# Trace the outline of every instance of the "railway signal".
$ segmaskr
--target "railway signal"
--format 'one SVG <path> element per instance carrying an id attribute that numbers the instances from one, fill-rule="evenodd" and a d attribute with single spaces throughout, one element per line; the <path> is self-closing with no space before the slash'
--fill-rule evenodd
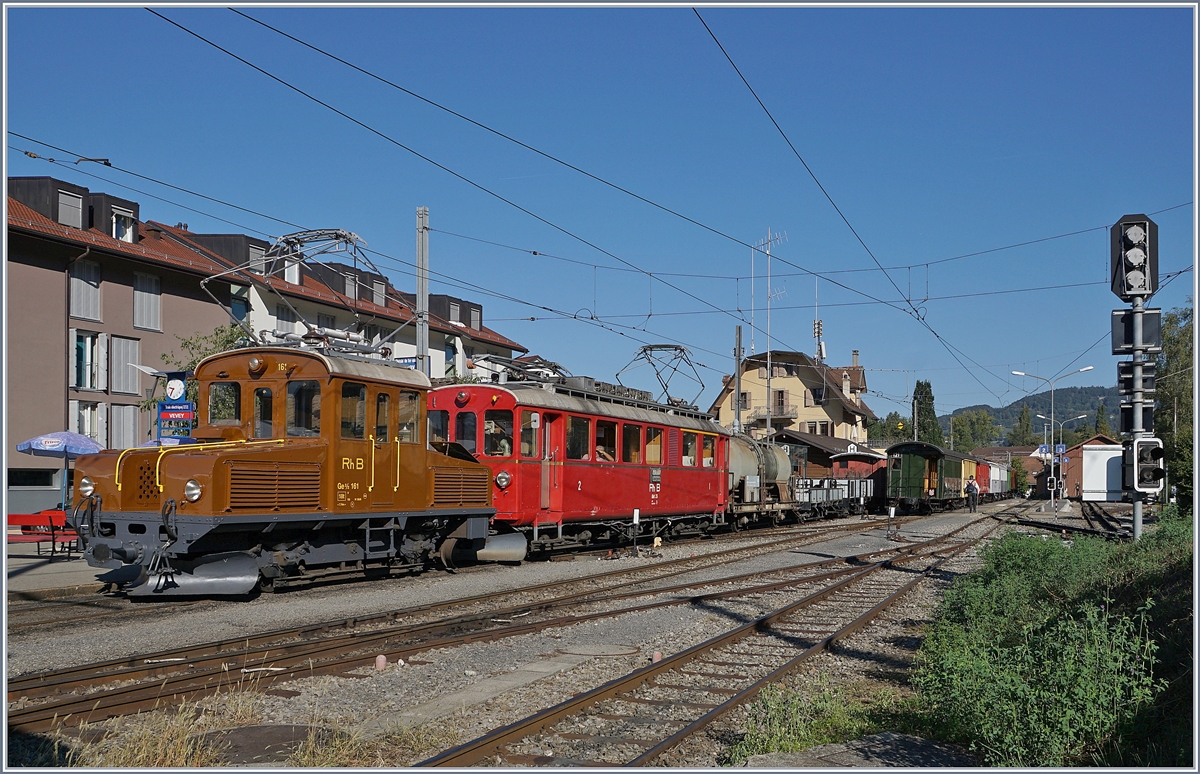
<path id="1" fill-rule="evenodd" d="M 1123 216 L 1111 229 L 1111 249 L 1110 262 L 1112 289 L 1114 293 L 1124 300 L 1131 300 L 1135 297 L 1148 297 L 1156 291 L 1158 278 L 1158 233 L 1157 224 L 1146 216 L 1141 214 Z"/>
<path id="2" fill-rule="evenodd" d="M 1166 472 L 1163 466 L 1164 449 L 1162 440 L 1155 438 L 1139 438 L 1132 441 L 1134 463 L 1136 471 L 1134 486 L 1135 491 L 1146 493 L 1157 493 L 1162 491 Z"/>

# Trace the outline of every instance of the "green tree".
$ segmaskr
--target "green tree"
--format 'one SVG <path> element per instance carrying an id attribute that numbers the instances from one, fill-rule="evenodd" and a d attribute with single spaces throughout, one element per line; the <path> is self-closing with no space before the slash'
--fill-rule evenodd
<path id="1" fill-rule="evenodd" d="M 1032 429 L 1031 413 L 1028 405 L 1023 405 L 1021 411 L 1020 416 L 1007 437 L 1008 445 L 1021 447 L 1035 445 L 1037 441 Z"/>
<path id="2" fill-rule="evenodd" d="M 883 420 L 873 420 L 868 422 L 867 427 L 868 438 L 873 442 L 890 444 L 910 437 L 911 431 L 906 420 L 897 411 L 892 411 Z M 910 435 L 905 436 L 906 430 Z"/>
<path id="3" fill-rule="evenodd" d="M 945 442 L 944 436 L 936 415 L 934 403 L 934 397 L 930 382 L 925 380 L 918 380 L 914 389 L 914 403 L 916 410 L 916 419 L 918 440 L 924 442 L 940 446 Z"/>
<path id="4" fill-rule="evenodd" d="M 1013 457 L 1010 462 L 1013 474 L 1012 485 L 1012 491 L 1021 496 L 1030 486 L 1028 472 L 1023 463 L 1023 457 Z"/>
<path id="5" fill-rule="evenodd" d="M 1096 416 L 1094 428 L 1095 434 L 1107 435 L 1111 437 L 1111 433 L 1108 422 L 1107 410 L 1102 399 L 1098 404 L 1096 411 Z"/>
<path id="6" fill-rule="evenodd" d="M 952 433 L 955 449 L 968 453 L 976 448 L 993 445 L 1000 434 L 1002 429 L 989 412 L 981 410 L 968 410 L 951 417 Z"/>
<path id="7" fill-rule="evenodd" d="M 1163 351 L 1157 356 L 1155 435 L 1163 441 L 1168 473 L 1168 485 L 1177 487 L 1179 504 L 1182 510 L 1191 512 L 1193 495 L 1192 476 L 1194 468 L 1193 443 L 1194 422 L 1193 389 L 1194 382 L 1193 321 L 1194 316 L 1193 301 L 1189 297 L 1187 306 L 1173 309 L 1162 316 L 1162 333 Z"/>

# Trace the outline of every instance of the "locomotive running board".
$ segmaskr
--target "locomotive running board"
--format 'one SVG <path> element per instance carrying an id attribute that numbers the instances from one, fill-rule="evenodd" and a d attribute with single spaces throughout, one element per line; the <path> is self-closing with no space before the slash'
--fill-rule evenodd
<path id="1" fill-rule="evenodd" d="M 249 594 L 259 583 L 259 572 L 255 557 L 243 552 L 227 552 L 206 557 L 189 572 L 174 570 L 151 576 L 142 572 L 143 581 L 126 589 L 127 596 L 134 597 L 191 596 L 237 596 Z"/>

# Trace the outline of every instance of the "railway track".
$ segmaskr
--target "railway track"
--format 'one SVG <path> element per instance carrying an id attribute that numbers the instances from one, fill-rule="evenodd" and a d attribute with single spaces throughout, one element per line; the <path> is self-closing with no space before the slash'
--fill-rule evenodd
<path id="1" fill-rule="evenodd" d="M 656 663 L 418 764 L 422 766 L 464 767 L 479 764 L 509 766 L 646 766 L 732 709 L 753 699 L 763 688 L 866 625 L 946 561 L 979 542 L 1001 525 L 997 521 L 979 536 L 956 540 L 957 533 L 984 522 L 981 518 L 952 533 L 824 579 L 824 586 L 793 602 Z"/>
<path id="2" fill-rule="evenodd" d="M 688 585 L 645 588 L 649 585 L 744 557 L 818 541 L 863 528 L 861 524 L 802 530 L 800 534 L 763 543 L 636 568 L 622 568 L 567 584 L 560 582 L 461 599 L 241 638 L 10 678 L 8 685 L 9 728 L 24 731 L 45 731 L 60 722 L 94 721 L 135 712 L 166 702 L 212 694 L 257 677 L 268 677 L 274 682 L 320 674 L 344 674 L 374 661 L 381 649 L 400 656 L 447 645 L 519 635 L 551 624 L 537 618 L 553 613 L 556 608 L 602 602 L 681 589 Z M 585 617 L 557 618 L 557 625 L 568 625 Z M 521 624 L 496 622 L 529 618 Z M 830 560 L 816 564 L 831 565 L 844 560 Z M 530 599 L 514 604 L 520 594 Z M 592 614 L 598 616 L 616 614 L 610 611 Z M 509 604 L 497 608 L 497 599 Z"/>

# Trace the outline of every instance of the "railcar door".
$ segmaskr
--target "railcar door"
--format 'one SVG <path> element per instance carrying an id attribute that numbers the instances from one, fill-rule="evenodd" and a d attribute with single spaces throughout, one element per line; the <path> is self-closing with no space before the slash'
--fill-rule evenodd
<path id="1" fill-rule="evenodd" d="M 338 407 L 338 424 L 336 429 L 337 453 L 335 457 L 335 513 L 353 513 L 366 510 L 371 501 L 370 480 L 373 471 L 371 464 L 372 445 L 367 433 L 367 388 L 365 384 L 346 381 L 339 384 Z"/>
<path id="2" fill-rule="evenodd" d="M 543 412 L 541 421 L 543 432 L 541 467 L 540 498 L 539 508 L 543 514 L 549 511 L 562 512 L 562 491 L 561 486 L 562 470 L 561 427 L 563 423 L 562 415 Z"/>
<path id="3" fill-rule="evenodd" d="M 373 388 L 369 396 L 369 402 L 373 408 L 373 423 L 369 431 L 371 446 L 371 463 L 372 471 L 369 487 L 371 494 L 371 503 L 376 506 L 391 506 L 394 502 L 396 493 L 394 482 L 396 478 L 398 445 L 393 440 L 395 433 L 395 423 L 394 416 L 396 400 L 395 391 Z"/>
<path id="4" fill-rule="evenodd" d="M 401 389 L 395 408 L 395 432 L 392 438 L 394 472 L 391 487 L 395 492 L 393 501 L 397 510 L 419 510 L 429 506 L 427 490 L 428 462 L 422 430 L 427 425 L 422 422 L 422 408 L 425 396 L 414 390 Z M 434 440 L 446 440 L 443 436 Z"/>

